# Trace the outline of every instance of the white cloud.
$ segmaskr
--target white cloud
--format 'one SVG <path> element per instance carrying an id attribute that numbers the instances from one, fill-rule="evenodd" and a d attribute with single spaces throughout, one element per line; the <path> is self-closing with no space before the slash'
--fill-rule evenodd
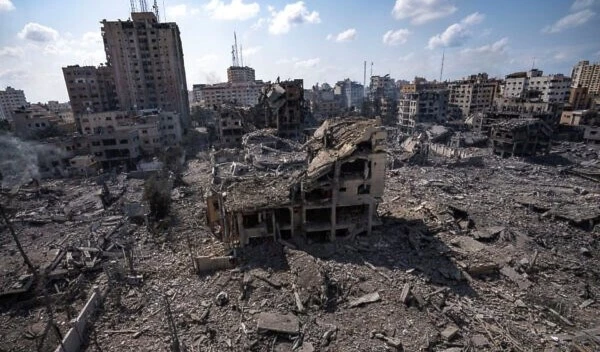
<path id="1" fill-rule="evenodd" d="M 256 16 L 260 10 L 260 6 L 257 2 L 249 3 L 244 3 L 244 0 L 233 0 L 228 4 L 220 0 L 211 0 L 207 5 L 206 3 L 205 8 L 213 19 L 224 20 L 247 20 Z"/>
<path id="2" fill-rule="evenodd" d="M 576 11 L 577 11 L 590 7 L 594 4 L 595 0 L 575 0 L 571 7 L 571 10 Z"/>
<path id="3" fill-rule="evenodd" d="M 256 54 L 263 49 L 262 48 L 261 46 L 253 46 L 255 47 L 251 47 L 245 48 L 243 50 L 243 55 L 247 57 L 248 57 L 252 56 Z"/>
<path id="4" fill-rule="evenodd" d="M 59 32 L 54 29 L 34 22 L 31 22 L 26 24 L 22 30 L 18 34 L 19 38 L 33 41 L 38 42 L 49 42 L 57 40 L 59 36 Z"/>
<path id="5" fill-rule="evenodd" d="M 392 15 L 397 19 L 403 19 L 410 18 L 412 24 L 422 24 L 437 19 L 445 17 L 455 12 L 458 9 L 447 0 L 397 0 L 392 10 Z"/>
<path id="6" fill-rule="evenodd" d="M 320 23 L 321 21 L 318 12 L 308 10 L 303 1 L 299 1 L 295 3 L 286 4 L 283 10 L 277 11 L 272 7 L 268 8 L 271 14 L 269 29 L 269 32 L 276 35 L 288 33 L 292 27 L 305 23 Z"/>
<path id="7" fill-rule="evenodd" d="M 400 29 L 395 31 L 391 30 L 387 31 L 383 36 L 382 40 L 384 44 L 389 46 L 393 46 L 406 43 L 411 32 L 407 29 Z"/>
<path id="8" fill-rule="evenodd" d="M 263 18 L 259 18 L 255 23 L 250 26 L 251 30 L 257 30 L 263 27 L 263 26 L 267 20 L 268 19 Z"/>
<path id="9" fill-rule="evenodd" d="M 467 48 L 461 51 L 465 54 L 474 53 L 484 54 L 491 53 L 501 53 L 505 51 L 507 47 L 508 42 L 508 38 L 505 37 L 493 43 L 474 48 Z"/>
<path id="10" fill-rule="evenodd" d="M 346 42 L 354 40 L 356 37 L 357 32 L 355 28 L 351 28 L 341 32 L 336 35 L 330 34 L 327 35 L 326 39 L 329 40 L 334 40 L 337 42 Z"/>
<path id="11" fill-rule="evenodd" d="M 197 8 L 190 8 L 185 4 L 180 4 L 178 5 L 168 6 L 166 9 L 166 18 L 173 21 L 179 19 L 186 17 L 188 15 L 194 15 L 200 12 Z"/>
<path id="12" fill-rule="evenodd" d="M 455 47 L 463 45 L 467 39 L 471 37 L 471 33 L 468 27 L 481 23 L 486 16 L 476 12 L 461 20 L 461 22 L 450 25 L 445 31 L 430 38 L 427 47 L 430 49 L 434 49 L 440 47 Z"/>
<path id="13" fill-rule="evenodd" d="M 560 19 L 553 24 L 544 28 L 541 32 L 548 33 L 556 33 L 561 32 L 568 29 L 580 26 L 588 22 L 591 18 L 595 16 L 595 12 L 587 9 L 568 15 Z"/>
<path id="14" fill-rule="evenodd" d="M 0 57 L 21 57 L 24 55 L 24 51 L 22 48 L 18 47 L 3 47 L 5 48 L 0 48 Z"/>
<path id="15" fill-rule="evenodd" d="M 294 64 L 295 67 L 300 68 L 311 68 L 317 66 L 320 62 L 320 58 L 311 58 L 313 59 L 309 59 L 300 61 L 296 61 Z"/>
<path id="16" fill-rule="evenodd" d="M 464 25 L 473 25 L 481 23 L 484 19 L 485 17 L 484 15 L 479 13 L 480 12 L 476 12 L 472 14 L 471 14 L 465 18 L 461 21 Z"/>
<path id="17" fill-rule="evenodd" d="M 0 0 L 0 12 L 6 12 L 10 11 L 15 10 L 15 6 L 13 4 L 11 0 Z"/>
<path id="18" fill-rule="evenodd" d="M 21 80 L 25 79 L 28 75 L 27 71 L 20 69 L 10 69 L 6 70 L 0 71 L 0 80 L 5 81 L 12 81 L 12 82 Z"/>
<path id="19" fill-rule="evenodd" d="M 403 56 L 398 57 L 398 60 L 403 62 L 410 61 L 414 56 L 414 52 L 411 52 Z"/>

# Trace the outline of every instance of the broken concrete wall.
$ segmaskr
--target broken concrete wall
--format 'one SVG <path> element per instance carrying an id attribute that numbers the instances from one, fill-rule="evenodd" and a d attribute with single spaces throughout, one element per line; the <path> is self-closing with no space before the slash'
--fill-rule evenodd
<path id="1" fill-rule="evenodd" d="M 94 287 L 93 292 L 86 304 L 77 317 L 73 322 L 73 326 L 64 337 L 62 341 L 62 346 L 58 346 L 54 352 L 79 352 L 81 347 L 86 341 L 86 330 L 89 324 L 89 321 L 102 303 L 103 298 L 98 287 Z"/>

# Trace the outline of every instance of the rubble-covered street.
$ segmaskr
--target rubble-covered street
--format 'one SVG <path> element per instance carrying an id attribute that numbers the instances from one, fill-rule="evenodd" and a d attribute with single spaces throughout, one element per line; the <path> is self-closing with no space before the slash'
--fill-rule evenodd
<path id="1" fill-rule="evenodd" d="M 210 166 L 207 156 L 189 160 L 183 174 L 184 186 L 174 188 L 171 225 L 149 231 L 144 222 L 135 222 L 121 211 L 124 205 L 140 200 L 143 180 L 116 177 L 106 182 L 112 203 L 104 210 L 101 201 L 102 187 L 89 181 L 43 181 L 38 191 L 24 187 L 12 201 L 19 209 L 12 222 L 33 262 L 41 268 L 49 268 L 47 289 L 54 320 L 63 336 L 95 287 L 108 293 L 91 326 L 87 351 L 168 350 L 175 339 L 188 351 L 383 351 L 387 350 L 476 351 L 598 351 L 600 278 L 598 227 L 600 216 L 600 184 L 569 172 L 579 160 L 597 160 L 599 151 L 583 144 L 562 144 L 555 147 L 550 155 L 527 160 L 489 156 L 466 159 L 434 159 L 423 165 L 404 165 L 388 171 L 383 201 L 378 207 L 380 226 L 375 227 L 372 235 L 341 239 L 331 243 L 274 242 L 269 240 L 234 251 L 240 258 L 228 268 L 196 274 L 192 258 L 234 255 L 206 229 L 204 194 L 209 182 Z M 36 350 L 48 319 L 48 307 L 39 296 L 24 297 L 3 295 L 0 338 L 6 351 Z M 8 235 L 2 235 L 2 289 L 16 289 L 26 270 Z M 53 350 L 59 344 L 54 332 L 50 332 L 41 350 Z M 132 248 L 132 273 L 124 248 Z"/>

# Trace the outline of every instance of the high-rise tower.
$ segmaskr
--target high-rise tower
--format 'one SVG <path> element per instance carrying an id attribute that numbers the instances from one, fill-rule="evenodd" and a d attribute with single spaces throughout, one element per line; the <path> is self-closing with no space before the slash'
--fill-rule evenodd
<path id="1" fill-rule="evenodd" d="M 179 29 L 176 23 L 161 23 L 154 12 L 149 12 L 144 2 L 140 7 L 145 12 L 132 12 L 130 21 L 102 21 L 102 32 L 107 60 L 107 65 L 113 69 L 115 87 L 121 109 L 126 110 L 136 110 L 154 108 L 158 108 L 179 113 L 183 126 L 189 127 L 189 108 L 187 86 L 184 64 L 182 46 Z"/>

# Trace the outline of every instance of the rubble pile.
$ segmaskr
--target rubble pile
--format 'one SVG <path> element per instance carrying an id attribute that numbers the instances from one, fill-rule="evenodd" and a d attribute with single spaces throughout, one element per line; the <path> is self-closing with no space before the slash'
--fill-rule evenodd
<path id="1" fill-rule="evenodd" d="M 208 210 L 204 197 L 211 186 L 213 165 L 207 156 L 189 161 L 183 173 L 183 185 L 175 186 L 170 221 L 158 230 L 128 216 L 125 205 L 142 201 L 143 180 L 120 177 L 101 183 L 80 180 L 43 182 L 39 188 L 23 187 L 12 201 L 14 225 L 32 261 L 43 268 L 58 263 L 50 272 L 65 274 L 48 285 L 55 321 L 64 335 L 96 286 L 100 286 L 105 301 L 93 319 L 83 351 L 171 350 L 206 351 L 246 350 L 251 351 L 488 351 L 573 350 L 590 351 L 599 350 L 600 244 L 600 186 L 596 180 L 571 173 L 572 169 L 590 164 L 590 155 L 599 155 L 593 147 L 564 143 L 553 148 L 549 156 L 526 159 L 481 155 L 477 163 L 456 159 L 414 165 L 407 162 L 387 172 L 383 196 L 378 206 L 378 221 L 370 236 L 339 237 L 330 243 L 303 241 L 301 237 L 271 239 L 238 249 L 214 237 L 204 220 Z M 47 318 L 47 309 L 38 297 L 23 293 L 2 298 L 0 338 L 8 350 L 35 350 Z M 220 191 L 237 195 L 225 198 L 249 207 L 261 193 L 269 204 L 269 189 L 284 181 L 271 166 L 264 168 L 260 183 L 243 172 L 232 176 L 230 161 L 216 169 L 238 179 Z M 3 287 L 11 286 L 28 271 L 2 227 Z M 347 152 L 344 144 L 336 143 L 336 133 L 329 137 L 330 151 Z M 253 145 L 270 147 L 275 139 L 257 136 Z M 48 339 L 46 350 L 53 350 L 59 345 L 57 339 Z M 247 168 L 255 168 L 254 163 L 246 161 Z M 54 260 L 63 250 L 64 257 Z"/>

